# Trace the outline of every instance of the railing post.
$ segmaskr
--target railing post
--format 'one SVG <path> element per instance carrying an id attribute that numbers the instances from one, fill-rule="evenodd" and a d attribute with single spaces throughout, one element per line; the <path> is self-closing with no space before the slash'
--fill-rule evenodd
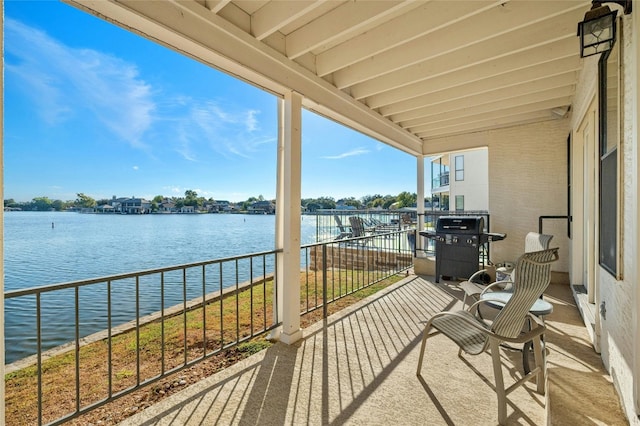
<path id="1" fill-rule="evenodd" d="M 327 309 L 328 300 L 327 299 L 327 270 L 328 272 L 327 263 L 327 244 L 322 244 L 322 265 L 323 277 L 322 282 L 323 290 L 323 318 L 326 318 L 328 314 Z"/>
<path id="2" fill-rule="evenodd" d="M 425 190 L 424 186 L 424 157 L 417 157 L 417 197 L 416 226 L 414 237 L 414 243 L 412 256 L 415 258 L 418 250 L 422 250 L 422 241 L 418 237 L 420 231 L 424 230 L 424 210 L 425 199 L 424 194 Z"/>
<path id="3" fill-rule="evenodd" d="M 36 295 L 36 320 L 37 358 L 37 403 L 38 425 L 42 425 L 43 399 L 43 391 L 42 374 L 43 370 L 42 365 L 42 333 L 41 310 L 41 293 L 37 292 Z"/>

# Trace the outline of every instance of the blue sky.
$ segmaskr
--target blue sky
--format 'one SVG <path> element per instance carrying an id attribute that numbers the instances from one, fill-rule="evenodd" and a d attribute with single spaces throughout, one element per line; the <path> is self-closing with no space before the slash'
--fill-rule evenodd
<path id="1" fill-rule="evenodd" d="M 253 196 L 275 197 L 277 116 L 274 96 L 65 4 L 53 1 L 6 1 L 4 26 L 5 46 L 4 139 L 4 197 L 24 202 L 40 196 L 71 201 L 80 191 L 97 199 L 118 196 L 152 197 L 156 195 L 183 196 L 186 189 L 196 190 L 198 195 L 219 200 L 242 201 Z M 302 198 L 330 196 L 336 199 L 377 194 L 384 195 L 416 190 L 416 161 L 414 157 L 306 111 L 303 115 Z"/>

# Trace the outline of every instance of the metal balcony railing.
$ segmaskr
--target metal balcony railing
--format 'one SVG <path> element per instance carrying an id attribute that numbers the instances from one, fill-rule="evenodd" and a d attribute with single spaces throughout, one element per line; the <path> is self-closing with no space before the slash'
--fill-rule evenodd
<path id="1" fill-rule="evenodd" d="M 392 232 L 370 230 L 364 237 L 341 239 L 326 243 L 313 244 L 302 247 L 304 281 L 302 285 L 302 314 L 308 314 L 322 308 L 322 317 L 327 317 L 329 304 L 375 284 L 412 267 L 414 250 L 409 241 L 408 234 L 413 234 L 413 230 L 392 231 Z"/>
<path id="2" fill-rule="evenodd" d="M 6 367 L 6 416 L 8 424 L 45 424 L 60 424 L 235 346 L 276 327 L 279 321 L 272 301 L 276 297 L 275 272 L 277 250 L 234 257 L 7 292 L 5 296 L 7 317 L 17 310 L 31 312 L 35 323 L 20 330 L 20 339 L 35 355 Z M 34 399 L 33 412 L 22 409 L 13 412 L 23 398 Z M 52 418 L 49 413 L 53 406 L 66 408 L 70 413 L 60 418 Z M 53 349 L 61 334 L 72 343 Z M 97 376 L 104 377 L 104 383 L 96 383 L 87 378 Z M 64 335 L 65 330 L 72 330 L 71 335 Z M 66 377 L 64 382 L 55 378 Z"/>
<path id="3" fill-rule="evenodd" d="M 23 315 L 33 320 L 33 324 L 20 327 L 19 336 L 6 336 L 13 342 L 20 342 L 32 355 L 6 367 L 5 385 L 6 389 L 5 406 L 7 424 L 61 424 L 174 374 L 201 361 L 242 345 L 278 326 L 276 267 L 280 250 L 247 255 L 13 291 L 5 293 L 6 315 Z M 371 286 L 410 268 L 413 260 L 406 231 L 377 232 L 370 230 L 365 236 L 301 247 L 301 314 L 315 320 L 319 313 L 326 317 L 331 303 Z M 66 412 L 62 417 L 52 413 Z M 60 340 L 70 342 L 60 346 Z"/>
<path id="4" fill-rule="evenodd" d="M 447 173 L 440 174 L 439 176 L 432 179 L 432 189 L 435 189 L 447 186 L 449 185 L 449 172 L 445 172 Z"/>

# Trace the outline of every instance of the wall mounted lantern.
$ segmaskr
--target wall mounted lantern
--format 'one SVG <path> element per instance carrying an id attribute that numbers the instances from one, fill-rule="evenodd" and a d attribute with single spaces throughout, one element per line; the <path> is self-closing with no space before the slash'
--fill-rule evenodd
<path id="1" fill-rule="evenodd" d="M 602 1 L 593 0 L 591 9 L 586 13 L 583 21 L 578 24 L 578 35 L 580 38 L 580 49 L 581 57 L 585 57 L 611 50 L 616 38 L 616 19 L 617 11 L 613 11 L 607 6 L 603 6 L 603 3 L 615 3 L 623 6 L 623 11 L 625 15 L 631 13 L 632 7 L 632 0 L 613 0 L 604 2 Z"/>

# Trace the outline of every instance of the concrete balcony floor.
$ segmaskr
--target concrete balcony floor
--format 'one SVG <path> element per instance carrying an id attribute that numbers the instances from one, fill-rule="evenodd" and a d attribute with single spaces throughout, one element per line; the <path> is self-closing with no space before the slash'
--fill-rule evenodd
<path id="1" fill-rule="evenodd" d="M 458 357 L 457 346 L 441 335 L 428 339 L 422 378 L 415 375 L 424 320 L 440 310 L 460 308 L 462 295 L 454 282 L 434 283 L 432 278 L 410 275 L 399 283 L 303 331 L 305 339 L 291 347 L 279 343 L 170 397 L 121 423 L 125 425 L 207 425 L 220 424 L 267 425 L 302 424 L 325 425 L 353 424 L 358 425 L 497 425 L 497 400 L 494 389 L 490 354 Z M 548 391 L 545 397 L 535 392 L 535 383 L 529 382 L 509 395 L 508 424 L 543 425 L 628 425 L 621 410 L 617 395 L 598 355 L 594 352 L 568 286 L 551 284 L 545 298 L 554 304 L 554 312 L 546 318 L 548 330 L 545 336 L 548 350 Z M 504 349 L 502 353 L 505 384 L 510 385 L 514 376 L 521 374 L 521 353 Z"/>

